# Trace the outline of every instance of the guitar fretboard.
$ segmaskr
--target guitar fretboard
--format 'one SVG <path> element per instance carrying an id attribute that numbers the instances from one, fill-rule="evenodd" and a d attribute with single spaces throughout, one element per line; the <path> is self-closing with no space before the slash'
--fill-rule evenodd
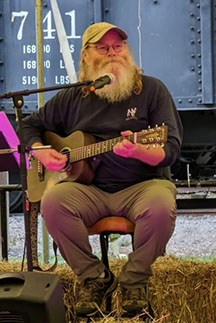
<path id="1" fill-rule="evenodd" d="M 123 140 L 123 137 L 116 137 L 118 138 L 110 139 L 105 141 L 99 142 L 89 145 L 73 149 L 70 153 L 70 158 L 69 156 L 70 162 L 74 162 L 85 159 L 104 153 L 112 150 L 114 146 L 114 145 Z M 129 139 L 130 136 L 126 138 Z"/>

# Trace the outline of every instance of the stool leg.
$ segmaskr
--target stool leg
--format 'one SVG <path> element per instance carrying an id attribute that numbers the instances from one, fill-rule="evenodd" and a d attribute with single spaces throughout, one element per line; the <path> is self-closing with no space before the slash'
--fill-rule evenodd
<path id="1" fill-rule="evenodd" d="M 131 236 L 132 248 L 134 252 L 134 233 L 131 233 Z"/>
<path id="2" fill-rule="evenodd" d="M 105 265 L 108 270 L 110 269 L 109 264 L 108 256 L 109 242 L 109 233 L 102 232 L 100 235 L 100 243 L 101 251 L 102 261 L 104 265 Z M 108 295 L 105 302 L 105 309 L 106 313 L 110 313 L 112 308 L 112 295 Z"/>
<path id="3" fill-rule="evenodd" d="M 100 235 L 100 241 L 101 253 L 102 261 L 108 270 L 109 270 L 109 265 L 108 254 L 109 240 L 108 242 L 109 234 L 105 233 L 102 232 Z"/>

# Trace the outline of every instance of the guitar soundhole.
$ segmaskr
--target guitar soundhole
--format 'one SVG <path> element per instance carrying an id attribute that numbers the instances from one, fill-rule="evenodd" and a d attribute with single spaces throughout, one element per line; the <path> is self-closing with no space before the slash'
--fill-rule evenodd
<path id="1" fill-rule="evenodd" d="M 67 156 L 67 162 L 64 168 L 64 169 L 61 170 L 63 171 L 69 172 L 69 171 L 71 167 L 70 160 L 70 155 L 71 149 L 67 147 L 66 147 L 64 148 L 60 151 L 60 152 L 65 155 Z"/>

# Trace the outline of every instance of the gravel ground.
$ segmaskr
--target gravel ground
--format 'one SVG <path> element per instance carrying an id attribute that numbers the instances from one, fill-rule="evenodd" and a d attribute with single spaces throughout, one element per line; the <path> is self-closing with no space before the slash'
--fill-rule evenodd
<path id="1" fill-rule="evenodd" d="M 176 227 L 174 233 L 167 246 L 167 254 L 170 255 L 182 257 L 211 258 L 216 258 L 216 213 L 210 213 L 212 214 L 200 215 L 186 215 L 182 214 L 177 216 Z M 14 215 L 9 217 L 9 232 L 8 243 L 9 249 L 8 254 L 9 258 L 22 258 L 24 243 L 25 230 L 24 229 L 24 220 L 22 215 Z M 131 250 L 131 240 L 129 235 L 126 235 L 114 240 L 110 245 L 110 257 L 125 257 Z M 39 215 L 38 246 L 39 254 L 42 255 L 43 246 L 42 221 Z M 98 236 L 92 236 L 90 239 L 92 246 L 94 252 L 99 255 L 99 241 Z M 49 241 L 50 248 L 49 253 L 52 258 L 52 243 L 50 238 Z"/>

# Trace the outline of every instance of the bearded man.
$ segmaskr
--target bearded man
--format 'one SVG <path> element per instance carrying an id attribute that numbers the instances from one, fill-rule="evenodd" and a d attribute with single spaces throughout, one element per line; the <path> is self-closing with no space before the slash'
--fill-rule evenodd
<path id="1" fill-rule="evenodd" d="M 82 286 L 82 298 L 78 297 L 75 309 L 78 315 L 91 315 L 99 310 L 104 299 L 117 288 L 117 279 L 93 253 L 89 242 L 87 229 L 100 219 L 113 215 L 127 218 L 134 223 L 134 250 L 129 256 L 119 275 L 118 280 L 122 294 L 122 306 L 125 312 L 136 313 L 147 309 L 148 301 L 145 291 L 148 279 L 152 274 L 151 266 L 157 258 L 163 254 L 175 227 L 176 209 L 176 187 L 170 180 L 168 169 L 179 155 L 182 141 L 182 125 L 176 108 L 170 93 L 164 84 L 156 78 L 144 75 L 136 64 L 125 31 L 107 22 L 100 22 L 89 26 L 83 35 L 80 68 L 80 81 L 96 80 L 105 74 L 112 75 L 114 80 L 109 84 L 92 92 L 89 86 L 71 87 L 59 92 L 38 111 L 23 119 L 23 130 L 26 145 L 34 147 L 43 146 L 43 133 L 48 130 L 62 137 L 66 137 L 78 130 L 94 137 L 97 142 L 118 137 L 119 141 L 111 146 L 110 151 L 95 153 L 94 159 L 89 158 L 89 163 L 94 171 L 94 177 L 86 183 L 66 179 L 45 191 L 41 201 L 41 210 L 49 232 L 57 244 L 62 256 L 75 273 Z M 33 150 L 34 155 L 49 171 L 61 171 L 68 163 L 67 155 L 54 149 Z M 163 145 L 153 142 L 139 142 L 137 132 L 164 124 L 168 127 L 167 141 Z M 133 142 L 128 139 L 133 132 Z M 69 170 L 73 173 L 74 163 Z"/>

